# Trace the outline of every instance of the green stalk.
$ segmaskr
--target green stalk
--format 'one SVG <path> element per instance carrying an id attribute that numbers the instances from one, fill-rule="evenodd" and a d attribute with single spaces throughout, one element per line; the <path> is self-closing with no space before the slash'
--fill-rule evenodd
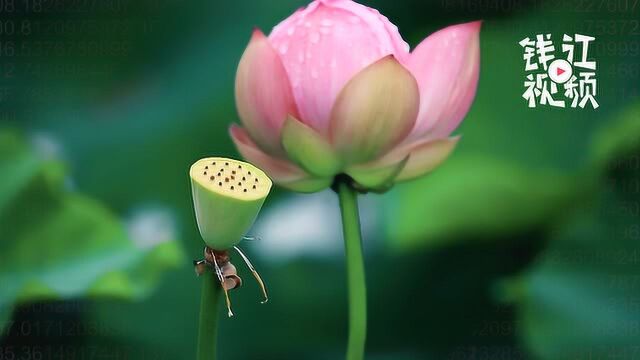
<path id="1" fill-rule="evenodd" d="M 198 347 L 197 360 L 216 360 L 217 338 L 217 327 L 219 312 L 218 307 L 221 297 L 222 290 L 220 285 L 217 280 L 216 276 L 211 272 L 205 272 L 202 276 L 203 283 L 202 288 L 199 325 Z"/>
<path id="2" fill-rule="evenodd" d="M 357 193 L 344 181 L 340 181 L 336 184 L 339 198 L 341 211 L 346 255 L 347 276 L 349 304 L 349 326 L 348 343 L 346 360 L 364 360 L 367 324 L 367 311 L 366 292 L 365 271 L 357 197 Z"/>

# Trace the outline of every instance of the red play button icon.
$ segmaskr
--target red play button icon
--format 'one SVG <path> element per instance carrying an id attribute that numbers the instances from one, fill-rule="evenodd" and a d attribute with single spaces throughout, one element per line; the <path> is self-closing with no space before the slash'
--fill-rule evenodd
<path id="1" fill-rule="evenodd" d="M 567 60 L 561 59 L 557 59 L 552 61 L 548 68 L 548 75 L 550 79 L 556 83 L 561 84 L 569 81 L 572 76 L 572 66 Z"/>

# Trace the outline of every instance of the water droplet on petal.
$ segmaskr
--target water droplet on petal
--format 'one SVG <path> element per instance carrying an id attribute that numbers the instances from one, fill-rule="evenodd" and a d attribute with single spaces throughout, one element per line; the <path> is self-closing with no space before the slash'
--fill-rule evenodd
<path id="1" fill-rule="evenodd" d="M 319 42 L 320 38 L 320 36 L 317 32 L 313 32 L 312 34 L 311 32 L 310 39 L 311 43 L 315 44 Z"/>
<path id="2" fill-rule="evenodd" d="M 287 33 L 290 37 L 291 36 L 295 34 L 295 27 L 290 27 L 291 28 L 288 28 Z"/>
<path id="3" fill-rule="evenodd" d="M 280 45 L 279 50 L 282 55 L 285 55 L 287 52 L 289 47 L 288 43 L 284 43 Z"/>

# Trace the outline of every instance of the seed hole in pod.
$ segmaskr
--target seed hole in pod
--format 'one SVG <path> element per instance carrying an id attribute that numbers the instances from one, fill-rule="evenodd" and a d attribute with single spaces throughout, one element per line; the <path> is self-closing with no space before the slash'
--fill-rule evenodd
<path id="1" fill-rule="evenodd" d="M 217 176 L 221 176 L 221 175 L 220 171 L 217 175 Z"/>
<path id="2" fill-rule="evenodd" d="M 214 162 L 211 164 L 215 166 L 216 164 L 216 162 Z"/>
<path id="3" fill-rule="evenodd" d="M 257 186 L 253 185 L 253 189 L 256 189 L 256 187 Z"/>
<path id="4" fill-rule="evenodd" d="M 238 169 L 241 169 L 243 167 L 240 165 L 238 165 Z"/>
<path id="5" fill-rule="evenodd" d="M 255 182 L 258 183 L 259 181 L 258 177 L 257 179 L 256 177 Z"/>
<path id="6" fill-rule="evenodd" d="M 248 175 L 251 175 L 251 171 L 250 172 L 249 170 Z"/>
<path id="7" fill-rule="evenodd" d="M 246 181 L 246 177 L 244 177 L 243 176 L 242 181 Z"/>
<path id="8" fill-rule="evenodd" d="M 227 162 L 226 161 L 225 166 L 228 166 L 230 164 Z"/>
<path id="9" fill-rule="evenodd" d="M 207 166 L 205 166 L 205 169 L 209 169 L 209 167 Z"/>
<path id="10" fill-rule="evenodd" d="M 215 178 L 214 176 L 211 176 L 210 179 L 211 180 L 213 181 Z"/>
<path id="11" fill-rule="evenodd" d="M 234 171 L 233 169 L 232 174 L 234 174 L 235 176 L 236 172 L 235 169 Z"/>
<path id="12" fill-rule="evenodd" d="M 205 177 L 207 174 L 206 170 L 204 173 Z"/>
<path id="13" fill-rule="evenodd" d="M 229 183 L 227 182 L 229 182 L 229 178 L 225 178 L 225 182 Z"/>
<path id="14" fill-rule="evenodd" d="M 234 186 L 231 186 L 231 190 L 234 190 L 235 189 Z"/>
<path id="15" fill-rule="evenodd" d="M 219 182 L 219 186 L 222 186 L 222 182 Z"/>
<path id="16" fill-rule="evenodd" d="M 231 176 L 231 179 L 234 180 L 235 180 L 235 176 Z"/>
<path id="17" fill-rule="evenodd" d="M 224 168 L 222 168 L 221 167 L 220 172 L 224 172 Z"/>
<path id="18" fill-rule="evenodd" d="M 243 185 L 239 182 L 238 185 L 239 186 Z"/>
<path id="19" fill-rule="evenodd" d="M 246 193 L 247 191 L 247 189 L 242 190 Z"/>

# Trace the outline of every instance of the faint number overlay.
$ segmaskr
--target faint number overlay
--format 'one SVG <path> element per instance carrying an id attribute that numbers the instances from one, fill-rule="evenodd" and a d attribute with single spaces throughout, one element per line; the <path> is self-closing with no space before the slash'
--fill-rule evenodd
<path id="1" fill-rule="evenodd" d="M 563 34 L 561 44 L 556 45 L 550 34 L 539 34 L 532 37 L 526 37 L 518 43 L 523 49 L 523 59 L 525 63 L 525 77 L 523 98 L 527 101 L 528 107 L 533 108 L 540 106 L 583 108 L 589 106 L 593 109 L 598 109 L 597 92 L 596 61 L 588 56 L 590 45 L 595 41 L 595 37 L 579 34 Z"/>

